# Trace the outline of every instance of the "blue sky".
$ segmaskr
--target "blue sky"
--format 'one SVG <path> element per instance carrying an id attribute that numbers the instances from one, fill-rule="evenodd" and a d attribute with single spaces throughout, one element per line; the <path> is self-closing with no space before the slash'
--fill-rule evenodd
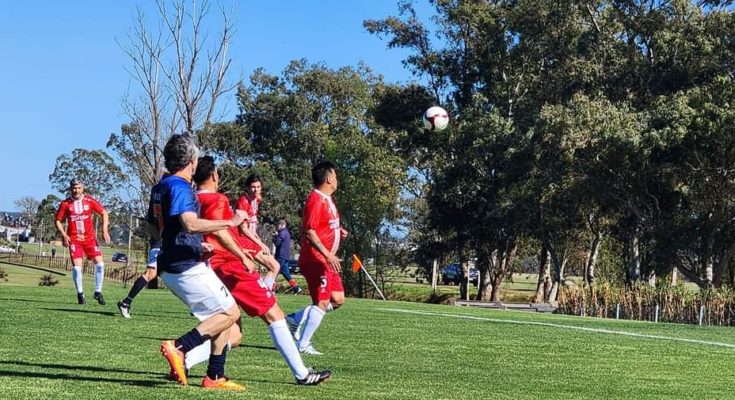
<path id="1" fill-rule="evenodd" d="M 134 21 L 137 6 L 142 5 L 148 17 L 155 17 L 152 1 L 101 0 L 49 1 L 26 0 L 22 2 L 8 2 L 0 15 L 0 161 L 3 183 L 0 192 L 0 210 L 14 210 L 14 200 L 26 195 L 41 199 L 53 191 L 48 182 L 56 157 L 77 148 L 99 149 L 104 147 L 111 132 L 115 132 L 126 120 L 122 114 L 121 99 L 133 87 L 125 68 L 129 62 L 115 40 L 125 41 L 125 36 Z M 362 60 L 391 82 L 404 82 L 414 79 L 401 63 L 407 54 L 404 50 L 387 49 L 386 42 L 366 32 L 361 21 L 398 14 L 396 0 L 370 0 L 258 1 L 238 1 L 236 19 L 237 29 L 231 49 L 232 79 L 247 78 L 254 69 L 261 67 L 274 74 L 280 73 L 290 60 L 304 58 L 312 62 L 324 62 L 331 67 L 355 65 Z M 235 111 L 235 101 L 228 95 L 228 110 Z M 430 14 L 429 4 L 420 4 L 420 11 Z"/>

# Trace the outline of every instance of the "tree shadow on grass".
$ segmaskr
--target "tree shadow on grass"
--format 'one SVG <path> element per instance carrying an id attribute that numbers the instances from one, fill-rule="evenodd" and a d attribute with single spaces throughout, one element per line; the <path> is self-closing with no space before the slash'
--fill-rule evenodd
<path id="1" fill-rule="evenodd" d="M 149 372 L 89 366 L 62 364 L 48 364 L 19 361 L 0 361 L 0 365 L 16 366 L 13 370 L 0 370 L 0 376 L 8 376 L 26 378 L 37 378 L 99 382 L 118 383 L 128 385 L 149 387 L 162 386 L 169 384 L 160 380 L 144 379 L 136 379 L 118 378 L 95 376 L 83 376 L 72 373 L 61 373 L 30 371 L 19 371 L 17 367 L 20 366 L 40 368 L 51 370 L 58 369 L 86 372 L 102 373 L 121 373 L 151 376 L 158 376 L 156 374 Z"/>
<path id="2" fill-rule="evenodd" d="M 92 314 L 96 314 L 108 316 L 114 316 L 118 314 L 111 311 L 99 311 L 84 309 L 57 308 L 38 308 L 41 310 L 53 311 L 68 312 L 77 313 Z"/>
<path id="3" fill-rule="evenodd" d="M 28 302 L 40 303 L 53 304 L 69 304 L 69 302 L 65 301 L 51 301 L 35 299 L 21 298 L 0 298 L 0 301 L 7 301 Z"/>

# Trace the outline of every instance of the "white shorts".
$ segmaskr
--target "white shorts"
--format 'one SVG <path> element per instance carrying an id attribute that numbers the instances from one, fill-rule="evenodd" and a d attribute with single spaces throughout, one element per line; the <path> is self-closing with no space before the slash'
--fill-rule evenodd
<path id="1" fill-rule="evenodd" d="M 205 320 L 214 315 L 225 312 L 235 304 L 235 300 L 229 291 L 212 270 L 202 262 L 182 273 L 176 274 L 164 272 L 160 275 L 166 286 L 181 300 L 189 307 L 191 313 L 201 321 Z"/>

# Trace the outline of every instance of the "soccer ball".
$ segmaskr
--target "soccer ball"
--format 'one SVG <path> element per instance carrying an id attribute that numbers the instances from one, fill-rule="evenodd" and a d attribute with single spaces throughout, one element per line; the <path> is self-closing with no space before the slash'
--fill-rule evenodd
<path id="1" fill-rule="evenodd" d="M 438 106 L 433 106 L 426 110 L 423 116 L 423 124 L 425 129 L 432 132 L 437 131 L 441 131 L 445 129 L 448 125 L 449 119 L 447 112 L 442 108 Z"/>

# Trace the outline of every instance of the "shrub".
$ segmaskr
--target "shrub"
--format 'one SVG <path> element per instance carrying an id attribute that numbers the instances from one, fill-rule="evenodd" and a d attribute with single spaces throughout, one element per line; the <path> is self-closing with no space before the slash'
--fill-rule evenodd
<path id="1" fill-rule="evenodd" d="M 44 275 L 41 277 L 39 282 L 39 286 L 55 286 L 59 281 L 53 277 L 53 275 L 49 273 L 49 274 Z"/>

